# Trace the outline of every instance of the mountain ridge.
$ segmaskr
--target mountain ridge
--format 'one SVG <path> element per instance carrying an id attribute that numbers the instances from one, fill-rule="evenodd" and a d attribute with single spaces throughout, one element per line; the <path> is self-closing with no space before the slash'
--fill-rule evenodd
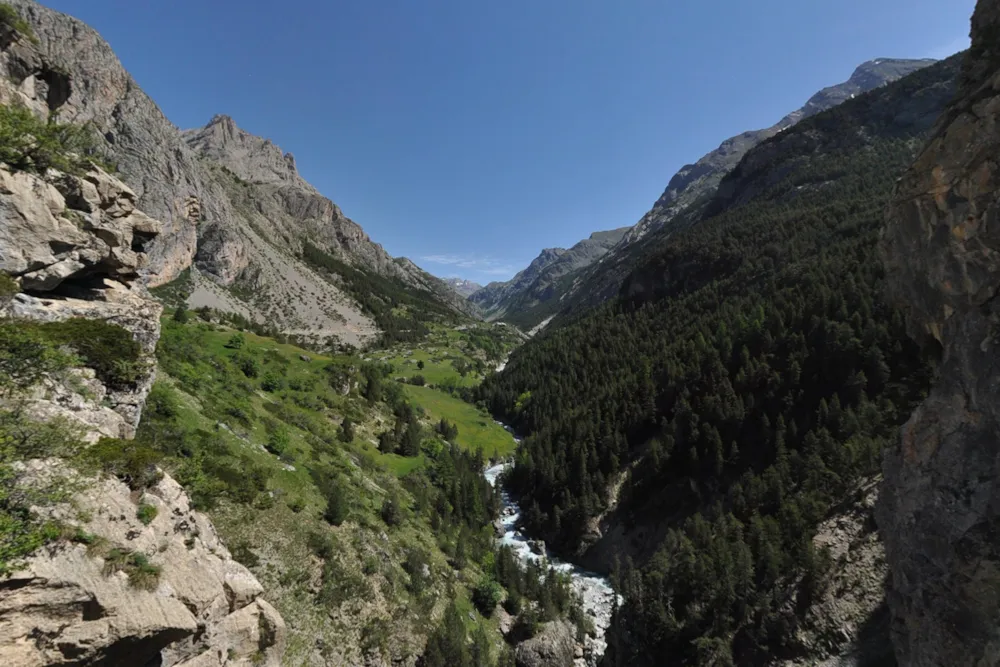
<path id="1" fill-rule="evenodd" d="M 217 114 L 202 128 L 179 130 L 122 66 L 108 43 L 87 24 L 28 0 L 11 0 L 33 27 L 38 44 L 20 40 L 8 45 L 0 62 L 0 74 L 7 75 L 0 87 L 0 103 L 20 102 L 41 115 L 58 111 L 62 121 L 91 125 L 102 138 L 101 150 L 118 165 L 120 176 L 138 195 L 140 206 L 163 223 L 163 233 L 148 250 L 147 276 L 152 287 L 190 276 L 191 305 L 206 305 L 272 324 L 283 331 L 319 342 L 335 338 L 346 344 L 361 344 L 376 339 L 389 325 L 383 312 L 393 309 L 385 289 L 416 296 L 411 302 L 439 303 L 458 317 L 475 317 L 475 310 L 434 277 L 411 264 L 398 262 L 335 205 L 298 174 L 294 158 L 271 141 L 241 130 L 229 115 Z M 356 271 L 319 271 L 302 256 L 309 244 Z M 382 305 L 359 299 L 360 283 L 383 285 Z M 424 315 L 407 311 L 411 318 Z"/>
<path id="2" fill-rule="evenodd" d="M 557 286 L 562 279 L 598 261 L 621 237 L 628 228 L 617 229 L 594 232 L 568 249 L 555 247 L 543 249 L 533 261 L 509 281 L 493 282 L 471 295 L 469 299 L 481 308 L 487 320 L 508 319 L 523 328 L 530 329 L 545 317 L 542 313 L 558 302 L 554 301 L 561 291 Z"/>
<path id="3" fill-rule="evenodd" d="M 625 278 L 646 250 L 644 246 L 656 232 L 668 234 L 696 223 L 701 219 L 701 207 L 707 204 L 727 173 L 734 169 L 751 148 L 789 128 L 804 119 L 840 104 L 859 94 L 892 82 L 907 74 L 937 62 L 932 59 L 875 58 L 859 64 L 847 80 L 821 89 L 815 93 L 799 108 L 787 114 L 772 126 L 758 130 L 749 130 L 722 141 L 719 147 L 678 170 L 650 209 L 635 225 L 628 227 L 617 243 L 593 262 L 563 277 L 544 309 L 535 308 L 519 314 L 514 307 L 507 307 L 499 317 L 518 320 L 518 324 L 529 328 L 562 311 L 595 305 L 615 296 Z M 494 294 L 489 294 L 490 301 L 499 298 Z"/>

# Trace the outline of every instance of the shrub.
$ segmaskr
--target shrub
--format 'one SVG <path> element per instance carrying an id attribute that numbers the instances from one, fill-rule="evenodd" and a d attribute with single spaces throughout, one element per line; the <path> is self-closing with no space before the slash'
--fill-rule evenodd
<path id="1" fill-rule="evenodd" d="M 58 347 L 37 323 L 10 320 L 0 321 L 0 396 L 23 390 L 33 385 L 47 375 L 55 373 L 70 366 L 75 360 L 70 356 L 60 351 Z"/>
<path id="2" fill-rule="evenodd" d="M 503 598 L 503 588 L 493 579 L 484 575 L 479 582 L 473 592 L 472 601 L 483 616 L 491 616 L 496 607 Z"/>
<path id="3" fill-rule="evenodd" d="M 231 551 L 233 559 L 247 567 L 252 568 L 259 565 L 260 559 L 251 549 L 249 543 L 244 540 L 237 543 Z"/>
<path id="4" fill-rule="evenodd" d="M 403 516 L 398 504 L 392 499 L 387 499 L 383 504 L 380 513 L 382 520 L 389 526 L 397 526 L 402 522 Z"/>
<path id="5" fill-rule="evenodd" d="M 290 443 L 290 438 L 286 429 L 279 427 L 270 433 L 266 447 L 268 451 L 275 455 L 280 457 L 287 453 Z"/>
<path id="6" fill-rule="evenodd" d="M 349 511 L 349 505 L 347 495 L 344 489 L 345 485 L 341 477 L 331 477 L 325 480 L 320 486 L 320 490 L 327 502 L 327 506 L 324 512 L 324 519 L 333 525 L 338 526 L 342 524 L 347 518 Z"/>
<path id="7" fill-rule="evenodd" d="M 344 417 L 342 422 L 339 436 L 341 441 L 347 443 L 352 442 L 355 436 L 355 432 L 354 425 L 350 417 Z"/>
<path id="8" fill-rule="evenodd" d="M 32 43 L 37 44 L 38 40 L 29 23 L 19 14 L 15 8 L 6 3 L 0 3 L 0 25 L 13 30 L 20 35 L 26 38 Z"/>
<path id="9" fill-rule="evenodd" d="M 232 349 L 238 350 L 243 347 L 245 342 L 245 336 L 241 333 L 234 333 L 229 339 L 225 345 L 225 347 Z"/>
<path id="10" fill-rule="evenodd" d="M 246 377 L 255 378 L 259 376 L 261 368 L 260 364 L 256 358 L 242 353 L 237 353 L 233 358 L 234 363 L 236 363 L 237 367 L 243 372 Z"/>
<path id="11" fill-rule="evenodd" d="M 189 315 L 187 310 L 183 304 L 177 306 L 172 317 L 173 321 L 183 324 L 186 324 L 189 320 Z"/>
<path id="12" fill-rule="evenodd" d="M 113 548 L 104 557 L 104 564 L 103 571 L 106 577 L 119 572 L 126 572 L 130 586 L 143 590 L 154 591 L 158 585 L 160 576 L 163 568 L 150 563 L 146 555 L 119 548 Z"/>
<path id="13" fill-rule="evenodd" d="M 147 557 L 142 554 L 133 554 L 131 567 L 128 571 L 128 577 L 130 586 L 141 590 L 152 591 L 157 588 L 162 570 L 160 567 L 149 563 Z"/>
<path id="14" fill-rule="evenodd" d="M 154 520 L 158 513 L 157 508 L 153 505 L 144 503 L 139 505 L 136 515 L 140 522 L 147 526 Z"/>
<path id="15" fill-rule="evenodd" d="M 266 391 L 273 392 L 280 390 L 284 385 L 284 381 L 282 377 L 273 371 L 268 371 L 261 380 L 261 388 Z"/>
<path id="16" fill-rule="evenodd" d="M 311 531 L 307 539 L 307 544 L 311 551 L 318 557 L 323 560 L 330 559 L 334 554 L 335 549 L 333 542 L 327 533 L 320 531 Z"/>
<path id="17" fill-rule="evenodd" d="M 101 470 L 122 480 L 132 489 L 136 490 L 152 486 L 163 476 L 155 467 L 160 459 L 160 454 L 139 441 L 108 438 L 101 438 L 98 442 L 82 452 L 83 461 L 98 465 Z"/>
<path id="18" fill-rule="evenodd" d="M 104 384 L 114 389 L 126 389 L 134 387 L 138 380 L 147 369 L 142 360 L 142 348 L 129 332 L 121 327 L 104 321 L 80 318 L 74 318 L 61 322 L 47 323 L 40 325 L 43 334 L 53 341 L 73 348 L 83 359 L 86 365 L 94 370 L 96 375 Z"/>
<path id="19" fill-rule="evenodd" d="M 420 595 L 427 587 L 430 582 L 430 568 L 428 555 L 420 549 L 413 548 L 408 551 L 406 558 L 403 564 L 403 568 L 410 577 L 409 589 L 415 595 Z"/>
<path id="20" fill-rule="evenodd" d="M 82 174 L 96 162 L 97 142 L 95 134 L 89 126 L 80 126 L 58 122 L 53 115 L 46 121 L 41 120 L 31 111 L 24 107 L 0 105 L 0 160 L 15 170 L 43 173 L 50 168 L 73 174 Z"/>
<path id="21" fill-rule="evenodd" d="M 423 386 L 427 383 L 423 375 L 418 374 L 413 376 L 410 380 L 410 384 L 417 386 Z"/>
<path id="22" fill-rule="evenodd" d="M 511 590 L 503 603 L 503 607 L 510 615 L 515 616 L 519 615 L 521 613 L 523 606 L 523 599 L 520 594 L 513 590 Z"/>
<path id="23" fill-rule="evenodd" d="M 7 305 L 20 290 L 20 286 L 17 281 L 4 272 L 0 271 L 0 307 Z"/>

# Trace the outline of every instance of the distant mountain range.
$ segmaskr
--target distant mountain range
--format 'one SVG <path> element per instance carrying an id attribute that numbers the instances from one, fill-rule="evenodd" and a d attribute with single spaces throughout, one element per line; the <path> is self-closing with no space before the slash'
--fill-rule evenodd
<path id="1" fill-rule="evenodd" d="M 504 283 L 493 283 L 469 297 L 484 310 L 488 318 L 505 320 L 529 329 L 563 309 L 577 305 L 598 303 L 616 294 L 653 231 L 663 231 L 657 238 L 698 222 L 702 208 L 714 194 L 725 176 L 735 168 L 751 148 L 793 126 L 801 120 L 838 105 L 860 94 L 887 84 L 934 63 L 932 59 L 900 59 L 880 58 L 861 63 L 846 81 L 820 90 L 798 109 L 789 113 L 770 128 L 748 131 L 723 141 L 717 149 L 682 167 L 670 180 L 666 188 L 650 210 L 633 226 L 609 232 L 597 248 L 592 248 L 584 260 L 566 263 L 558 272 L 558 279 L 548 279 L 536 284 L 540 272 L 566 252 L 559 249 L 544 250 L 529 266 L 511 281 Z M 617 238 L 610 247 L 606 245 L 608 238 Z M 594 240 L 595 234 L 581 244 Z"/>
<path id="2" fill-rule="evenodd" d="M 462 297 L 467 298 L 477 291 L 484 287 L 476 282 L 456 277 L 442 279 L 443 282 Z"/>
<path id="3" fill-rule="evenodd" d="M 613 230 L 596 232 L 568 249 L 560 248 L 546 248 L 523 270 L 507 282 L 493 282 L 471 295 L 470 300 L 481 308 L 487 320 L 503 319 L 529 328 L 546 317 L 548 312 L 558 307 L 558 296 L 565 291 L 563 284 L 564 278 L 592 264 L 617 244 L 629 228 L 625 227 Z"/>

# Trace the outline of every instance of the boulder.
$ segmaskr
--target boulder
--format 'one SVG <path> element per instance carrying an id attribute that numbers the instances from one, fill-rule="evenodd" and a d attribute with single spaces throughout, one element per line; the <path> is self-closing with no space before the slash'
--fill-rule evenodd
<path id="1" fill-rule="evenodd" d="M 65 281 L 83 282 L 106 277 L 122 282 L 132 282 L 147 263 L 142 249 L 161 231 L 159 223 L 135 208 L 136 194 L 116 178 L 96 168 L 82 177 L 50 171 L 44 178 L 27 172 L 13 172 L 0 165 L 0 215 L 5 223 L 0 230 L 0 269 L 18 278 L 24 290 L 37 292 L 56 291 Z"/>
<path id="2" fill-rule="evenodd" d="M 572 667 L 576 650 L 573 627 L 564 621 L 556 621 L 545 624 L 535 636 L 518 644 L 515 649 L 515 656 L 517 667 Z"/>

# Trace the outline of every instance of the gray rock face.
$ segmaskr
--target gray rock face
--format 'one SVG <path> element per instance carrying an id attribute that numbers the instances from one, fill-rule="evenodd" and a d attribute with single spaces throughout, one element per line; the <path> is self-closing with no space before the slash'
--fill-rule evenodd
<path id="1" fill-rule="evenodd" d="M 48 291 L 56 289 L 66 280 L 81 281 L 98 277 L 106 277 L 122 282 L 134 280 L 147 261 L 144 249 L 160 232 L 161 224 L 136 208 L 136 194 L 117 179 L 97 169 L 81 177 L 52 172 L 44 179 L 25 172 L 12 172 L 0 164 L 0 214 L 5 224 L 0 230 L 0 270 L 19 278 L 23 289 L 33 291 Z"/>
<path id="2" fill-rule="evenodd" d="M 509 281 L 492 283 L 472 294 L 469 299 L 480 307 L 488 320 L 494 320 L 517 315 L 518 324 L 528 328 L 537 324 L 548 314 L 538 307 L 556 301 L 563 292 L 559 282 L 571 274 L 591 265 L 605 255 L 622 237 L 628 227 L 600 232 L 595 232 L 569 249 L 557 248 L 544 249 L 528 266 Z"/>
<path id="3" fill-rule="evenodd" d="M 62 518 L 107 541 L 105 551 L 90 553 L 85 545 L 62 545 L 41 551 L 30 559 L 25 568 L 0 583 L 0 658 L 5 664 L 22 666 L 101 664 L 148 664 L 154 660 L 165 666 L 280 665 L 285 638 L 285 625 L 279 614 L 263 599 L 261 586 L 249 571 L 231 558 L 207 517 L 191 509 L 186 495 L 173 479 L 167 476 L 143 495 L 142 501 L 157 508 L 156 517 L 146 526 L 136 518 L 136 503 L 129 488 L 116 480 L 86 483 L 86 489 L 74 496 L 74 503 L 91 518 L 82 524 L 70 517 L 78 513 L 67 508 Z M 105 564 L 112 547 L 143 554 L 162 571 L 154 590 L 142 590 L 130 585 L 127 573 L 105 574 Z M 50 474 L 56 467 L 51 462 L 32 462 L 39 474 Z"/>
<path id="4" fill-rule="evenodd" d="M 575 646 L 573 628 L 567 623 L 563 621 L 546 623 L 539 633 L 532 638 L 517 645 L 515 649 L 515 656 L 517 667 L 570 667 L 574 664 Z"/>
<path id="5" fill-rule="evenodd" d="M 997 352 L 1000 313 L 995 297 L 1000 286 L 1000 230 L 998 226 L 1000 185 L 996 156 L 1000 150 L 1000 54 L 995 37 L 1000 31 L 1000 1 L 980 0 L 972 20 L 972 45 L 966 59 L 960 92 L 941 118 L 929 143 L 900 182 L 888 212 L 883 247 L 892 298 L 905 309 L 910 334 L 940 353 L 939 376 L 931 393 L 903 428 L 901 442 L 884 456 L 885 483 L 877 515 L 892 575 L 893 637 L 900 665 L 1000 665 L 1000 565 L 998 435 L 1000 428 L 1000 369 Z"/>
<path id="6" fill-rule="evenodd" d="M 119 480 L 82 476 L 56 459 L 21 461 L 16 483 L 34 478 L 70 477 L 71 501 L 62 506 L 39 508 L 64 523 L 100 538 L 106 548 L 91 554 L 85 546 L 58 542 L 35 552 L 22 569 L 0 581 L 0 665 L 161 664 L 167 666 L 280 665 L 286 628 L 279 614 L 261 598 L 262 587 L 245 567 L 232 560 L 207 517 L 192 510 L 184 491 L 166 475 L 140 499 L 158 510 L 148 525 L 137 518 L 138 497 Z M 142 247 L 156 236 L 161 224 L 136 208 L 136 194 L 117 179 L 97 170 L 80 177 L 50 172 L 44 178 L 0 166 L 0 269 L 14 276 L 29 293 L 20 293 L 0 305 L 0 316 L 47 322 L 78 318 L 107 321 L 128 330 L 141 347 L 140 376 L 134 386 L 116 390 L 103 384 L 91 369 L 81 368 L 44 379 L 19 400 L 25 415 L 40 421 L 61 420 L 78 429 L 84 442 L 133 437 L 155 375 L 155 353 L 162 309 L 138 279 L 147 258 Z M 162 571 L 152 590 L 134 587 L 124 571 L 110 572 L 106 566 L 115 549 L 141 555 Z"/>
<path id="7" fill-rule="evenodd" d="M 149 251 L 153 284 L 169 281 L 188 265 L 196 247 L 197 219 L 191 220 L 186 203 L 189 197 L 208 199 L 200 167 L 192 153 L 186 150 L 177 131 L 123 68 L 110 47 L 94 30 L 77 20 L 50 10 L 30 0 L 12 0 L 11 4 L 28 20 L 39 40 L 38 48 L 22 42 L 5 49 L 0 56 L 0 102 L 16 98 L 42 113 L 58 109 L 62 121 L 90 124 L 105 138 L 109 155 L 117 162 L 123 179 L 138 195 L 142 209 L 163 223 L 162 237 Z"/>
<path id="8" fill-rule="evenodd" d="M 350 265 L 399 282 L 407 288 L 429 291 L 438 299 L 471 314 L 472 308 L 430 275 L 395 260 L 298 174 L 293 156 L 285 154 L 271 142 L 242 131 L 227 116 L 217 116 L 204 128 L 183 132 L 175 128 L 124 69 L 109 46 L 90 26 L 28 0 L 14 0 L 11 4 L 28 20 L 39 39 L 37 47 L 27 41 L 0 37 L 0 103 L 17 100 L 41 114 L 57 109 L 62 121 L 90 124 L 104 139 L 103 151 L 118 165 L 120 178 L 135 192 L 138 206 L 163 223 L 160 237 L 147 249 L 150 286 L 170 282 L 194 262 L 201 276 L 229 295 L 211 299 L 212 285 L 204 284 L 197 305 L 212 305 L 273 323 L 290 332 L 324 338 L 335 336 L 356 345 L 378 333 L 372 321 L 346 292 L 298 259 L 306 239 Z M 235 303 L 231 295 L 253 295 Z"/>
<path id="9" fill-rule="evenodd" d="M 472 281 L 454 277 L 452 278 L 446 278 L 442 280 L 453 290 L 463 297 L 467 298 L 484 287 L 483 286 Z"/>

